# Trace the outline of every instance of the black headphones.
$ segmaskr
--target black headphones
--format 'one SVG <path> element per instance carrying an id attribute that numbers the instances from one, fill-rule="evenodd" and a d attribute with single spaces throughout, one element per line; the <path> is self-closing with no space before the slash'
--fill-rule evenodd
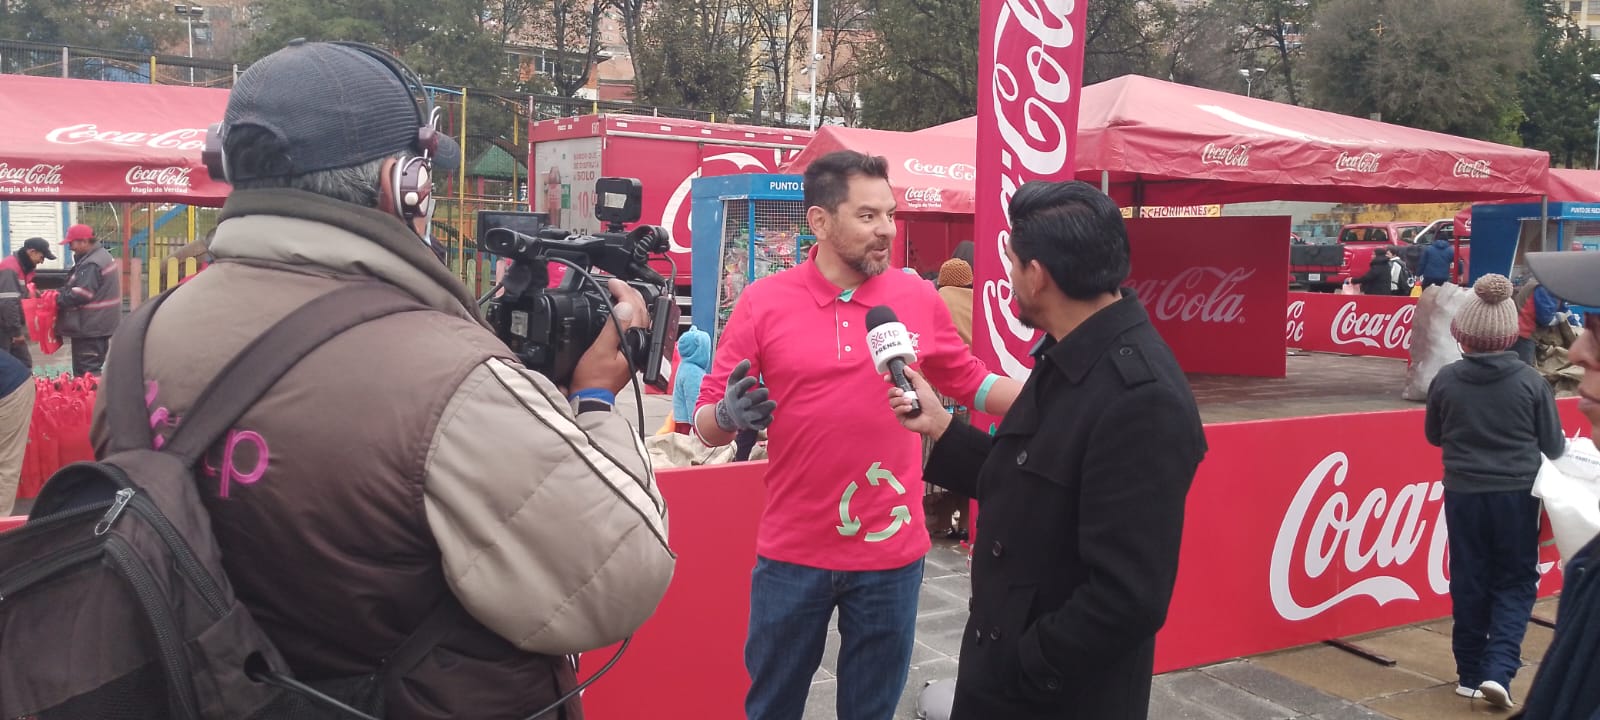
<path id="1" fill-rule="evenodd" d="M 381 183 L 379 209 L 396 215 L 409 224 L 419 216 L 431 218 L 434 204 L 432 196 L 432 160 L 439 143 L 437 126 L 443 111 L 433 106 L 425 86 L 418 75 L 394 55 L 369 44 L 347 41 L 334 41 L 329 43 L 349 48 L 374 59 L 396 76 L 412 97 L 418 125 L 414 149 L 419 155 L 402 156 Z M 225 135 L 222 122 L 208 127 L 202 158 L 212 179 L 232 184 L 224 146 Z"/>

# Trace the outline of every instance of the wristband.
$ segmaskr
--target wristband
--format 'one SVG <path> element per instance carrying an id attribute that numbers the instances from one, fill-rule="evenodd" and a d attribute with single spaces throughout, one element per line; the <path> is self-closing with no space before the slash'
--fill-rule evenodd
<path id="1" fill-rule="evenodd" d="M 574 402 L 582 400 L 596 400 L 601 401 L 609 405 L 615 405 L 616 400 L 615 394 L 602 388 L 587 388 L 572 393 L 569 397 L 569 401 Z"/>

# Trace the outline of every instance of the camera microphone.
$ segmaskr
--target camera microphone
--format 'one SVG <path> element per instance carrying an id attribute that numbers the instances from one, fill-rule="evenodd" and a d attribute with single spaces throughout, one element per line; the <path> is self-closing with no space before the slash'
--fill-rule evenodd
<path id="1" fill-rule="evenodd" d="M 871 357 L 877 372 L 890 374 L 894 385 L 902 390 L 910 400 L 911 408 L 906 417 L 917 417 L 920 413 L 920 402 L 912 384 L 905 375 L 907 362 L 915 362 L 916 358 L 909 332 L 903 324 L 899 322 L 893 310 L 884 304 L 870 308 L 865 319 L 868 327 L 867 341 Z"/>

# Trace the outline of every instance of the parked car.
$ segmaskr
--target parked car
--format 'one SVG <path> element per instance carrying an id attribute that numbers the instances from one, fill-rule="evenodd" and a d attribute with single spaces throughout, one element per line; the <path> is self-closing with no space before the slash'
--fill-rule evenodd
<path id="1" fill-rule="evenodd" d="M 1378 247 L 1390 247 L 1403 248 L 1412 244 L 1428 224 L 1419 222 L 1353 223 L 1342 227 L 1335 243 L 1328 245 L 1310 244 L 1290 246 L 1290 268 L 1291 286 L 1302 286 L 1316 292 L 1331 292 L 1341 286 L 1347 279 L 1360 276 L 1370 264 L 1373 250 Z"/>

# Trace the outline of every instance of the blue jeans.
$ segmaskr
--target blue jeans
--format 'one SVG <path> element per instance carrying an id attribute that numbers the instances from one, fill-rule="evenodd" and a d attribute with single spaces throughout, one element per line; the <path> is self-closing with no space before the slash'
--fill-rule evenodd
<path id="1" fill-rule="evenodd" d="M 837 717 L 841 720 L 891 720 L 903 692 L 914 642 L 918 601 L 924 566 L 922 558 L 897 570 L 852 572 L 823 570 L 759 557 L 752 575 L 751 607 L 745 659 L 752 683 L 745 703 L 748 720 L 799 720 L 803 714 L 811 682 L 822 660 L 830 618 L 835 607 L 839 608 L 841 643 L 837 669 Z"/>
<path id="2" fill-rule="evenodd" d="M 1521 663 L 1521 645 L 1537 594 L 1539 579 L 1537 568 L 1540 501 L 1526 491 L 1467 493 L 1445 491 L 1445 509 L 1449 543 L 1450 590 L 1453 606 L 1454 628 L 1452 642 L 1461 686 L 1475 688 L 1484 681 L 1494 680 L 1509 690 Z"/>

